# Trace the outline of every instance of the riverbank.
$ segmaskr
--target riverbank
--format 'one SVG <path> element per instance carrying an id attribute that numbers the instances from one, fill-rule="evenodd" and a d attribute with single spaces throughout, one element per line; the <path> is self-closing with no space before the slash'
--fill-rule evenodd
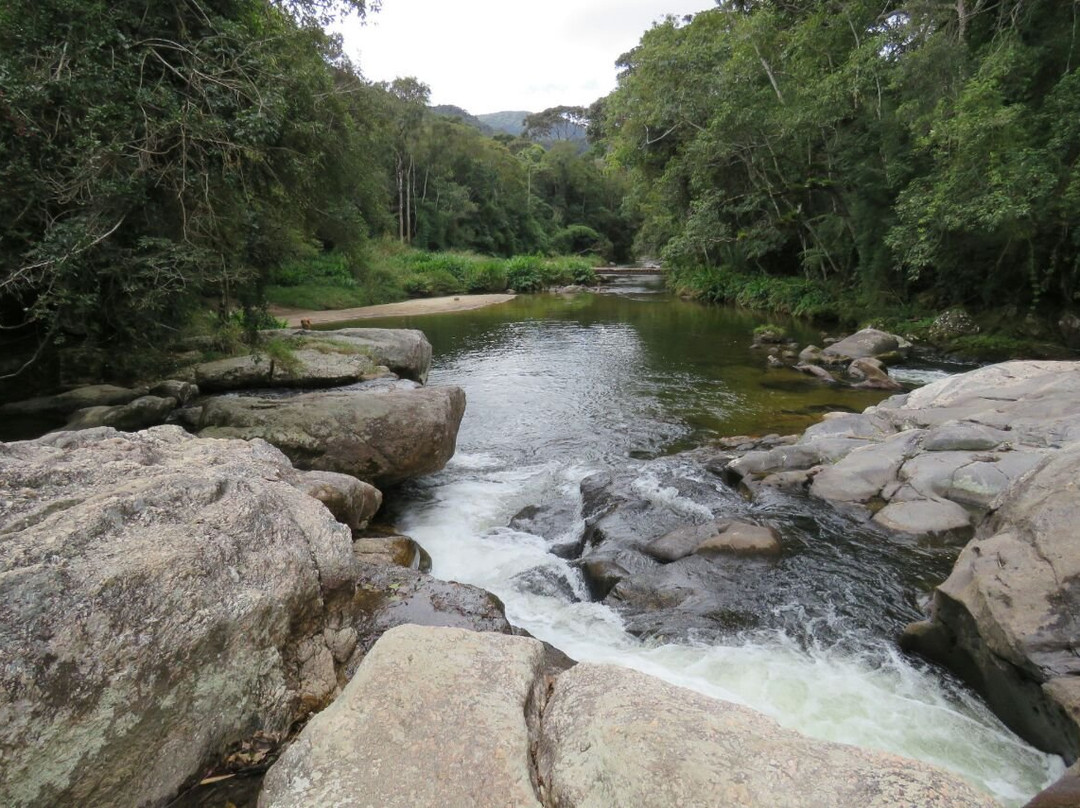
<path id="1" fill-rule="evenodd" d="M 404 317 L 446 313 L 471 310 L 504 303 L 516 298 L 515 294 L 495 294 L 463 295 L 414 299 L 392 303 L 325 311 L 291 309 L 275 305 L 268 310 L 270 314 L 287 322 L 289 327 L 298 328 L 306 321 L 312 325 L 326 325 L 364 319 L 387 317 Z"/>

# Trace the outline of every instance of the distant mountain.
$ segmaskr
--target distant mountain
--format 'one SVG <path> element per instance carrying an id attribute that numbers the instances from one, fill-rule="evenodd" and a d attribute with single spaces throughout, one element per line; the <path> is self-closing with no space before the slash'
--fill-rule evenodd
<path id="1" fill-rule="evenodd" d="M 453 105 L 438 105 L 428 107 L 432 113 L 440 116 L 455 119 L 460 119 L 462 122 L 479 130 L 486 135 L 494 135 L 498 130 L 484 122 L 481 118 L 486 116 L 477 117 L 472 115 L 464 109 Z"/>
<path id="2" fill-rule="evenodd" d="M 481 121 L 495 131 L 502 132 L 516 136 L 520 135 L 524 128 L 524 118 L 531 113 L 527 111 L 500 111 L 502 112 L 489 113 L 476 116 Z"/>

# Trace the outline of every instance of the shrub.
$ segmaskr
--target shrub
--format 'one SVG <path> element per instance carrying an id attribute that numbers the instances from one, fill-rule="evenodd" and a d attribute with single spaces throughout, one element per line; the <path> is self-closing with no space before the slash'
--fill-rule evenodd
<path id="1" fill-rule="evenodd" d="M 518 292 L 533 292 L 538 291 L 544 287 L 545 283 L 542 258 L 538 256 L 514 256 L 505 263 L 508 286 Z"/>

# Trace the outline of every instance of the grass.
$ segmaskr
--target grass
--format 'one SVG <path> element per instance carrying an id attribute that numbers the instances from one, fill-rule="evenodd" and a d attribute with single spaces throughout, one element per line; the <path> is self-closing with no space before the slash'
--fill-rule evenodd
<path id="1" fill-rule="evenodd" d="M 596 284 L 595 260 L 579 256 L 516 256 L 508 259 L 456 251 L 430 252 L 412 249 L 391 241 L 368 244 L 363 254 L 351 255 L 335 252 L 319 253 L 284 264 L 273 272 L 265 293 L 268 302 L 282 307 L 311 310 L 329 310 L 358 307 L 402 300 L 407 298 L 506 292 L 532 292 L 555 286 Z"/>

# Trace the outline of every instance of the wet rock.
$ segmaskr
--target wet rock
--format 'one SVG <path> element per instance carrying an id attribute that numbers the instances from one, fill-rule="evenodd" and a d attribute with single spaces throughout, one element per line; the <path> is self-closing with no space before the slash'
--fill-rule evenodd
<path id="1" fill-rule="evenodd" d="M 721 519 L 703 524 L 679 528 L 655 540 L 643 549 L 646 554 L 662 562 L 672 562 L 695 553 L 706 557 L 719 554 L 750 555 L 777 555 L 780 551 L 779 535 L 770 527 L 727 519 Z"/>
<path id="2" fill-rule="evenodd" d="M 579 558 L 585 546 L 585 536 L 575 503 L 568 500 L 555 500 L 541 505 L 531 505 L 521 509 L 509 522 L 509 527 L 515 530 L 540 536 L 549 542 L 549 551 L 556 556 L 567 559 Z"/>
<path id="3" fill-rule="evenodd" d="M 409 624 L 421 626 L 461 628 L 473 631 L 511 634 L 515 631 L 506 618 L 503 604 L 497 596 L 475 586 L 437 579 L 419 571 L 397 565 L 379 563 L 359 565 L 358 581 L 351 601 L 343 609 L 348 618 L 342 620 L 342 625 L 354 628 L 358 634 L 356 648 L 342 672 L 343 681 L 350 679 L 366 654 L 385 632 L 395 627 Z"/>
<path id="4" fill-rule="evenodd" d="M 864 357 L 873 357 L 897 353 L 903 353 L 910 349 L 910 344 L 901 337 L 875 329 L 863 329 L 857 333 L 825 347 L 822 352 L 823 359 L 836 358 L 842 358 L 848 361 Z"/>
<path id="5" fill-rule="evenodd" d="M 605 599 L 618 583 L 628 577 L 630 573 L 616 561 L 607 557 L 594 556 L 577 561 L 577 566 L 581 571 L 586 584 L 593 599 L 599 601 Z"/>
<path id="6" fill-rule="evenodd" d="M 801 364 L 820 364 L 822 349 L 814 345 L 808 345 L 800 351 L 797 358 Z"/>
<path id="7" fill-rule="evenodd" d="M 299 474 L 297 486 L 307 494 L 322 502 L 331 512 L 337 520 L 353 529 L 363 529 L 378 511 L 382 503 L 382 494 L 378 489 L 351 476 L 328 471 L 307 471 Z"/>
<path id="8" fill-rule="evenodd" d="M 112 385 L 102 384 L 81 387 L 54 395 L 8 403 L 0 406 L 0 415 L 11 416 L 66 416 L 78 410 L 93 407 L 108 407 L 126 404 L 141 396 L 147 395 L 148 391 L 144 388 L 125 388 Z"/>
<path id="9" fill-rule="evenodd" d="M 536 759 L 546 805 L 729 805 L 794 808 L 901 808 L 992 808 L 994 801 L 956 777 L 922 763 L 839 744 L 805 738 L 744 707 L 679 688 L 630 669 L 583 662 L 559 676 L 543 713 Z M 762 761 L 782 762 L 763 766 Z"/>
<path id="10" fill-rule="evenodd" d="M 300 468 L 346 473 L 380 488 L 441 469 L 454 453 L 457 432 L 465 407 L 464 392 L 458 387 L 392 390 L 308 393 L 285 398 L 225 397 L 211 399 L 203 406 L 199 434 L 204 437 L 260 438 L 278 447 Z"/>
<path id="11" fill-rule="evenodd" d="M 555 598 L 568 602 L 576 602 L 581 600 L 577 595 L 573 586 L 562 571 L 553 566 L 542 566 L 529 569 L 515 575 L 512 579 L 516 588 L 526 592 L 542 596 Z"/>
<path id="12" fill-rule="evenodd" d="M 800 363 L 793 368 L 800 372 L 814 377 L 827 384 L 835 385 L 840 383 L 826 369 L 816 364 Z"/>

